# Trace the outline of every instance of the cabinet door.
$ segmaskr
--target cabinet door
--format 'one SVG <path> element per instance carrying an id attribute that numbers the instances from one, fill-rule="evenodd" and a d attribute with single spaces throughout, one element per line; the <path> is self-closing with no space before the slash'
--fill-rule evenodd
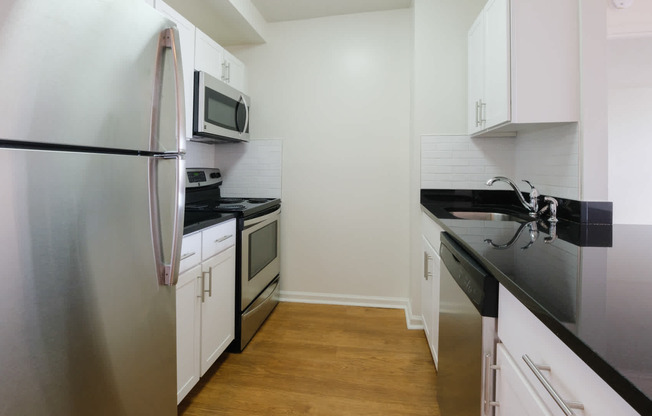
<path id="1" fill-rule="evenodd" d="M 480 13 L 471 27 L 468 34 L 468 132 L 473 133 L 483 129 L 482 116 L 482 109 L 481 105 L 484 101 L 484 14 Z"/>
<path id="2" fill-rule="evenodd" d="M 485 103 L 483 111 L 484 128 L 489 128 L 510 120 L 510 59 L 509 0 L 491 0 L 486 5 L 484 11 L 485 36 L 484 49 L 484 91 Z"/>
<path id="3" fill-rule="evenodd" d="M 156 9 L 161 13 L 176 23 L 178 28 L 179 33 L 184 83 L 184 92 L 186 135 L 187 138 L 192 138 L 193 98 L 194 71 L 195 51 L 195 26 L 172 8 L 161 0 L 156 0 Z"/>
<path id="4" fill-rule="evenodd" d="M 496 401 L 498 405 L 495 412 L 495 416 L 510 416 L 514 415 L 525 416 L 537 416 L 542 415 L 549 416 L 553 415 L 541 400 L 509 354 L 503 344 L 499 343 L 496 350 L 496 363 L 499 368 L 496 374 Z"/>
<path id="5" fill-rule="evenodd" d="M 423 278 L 421 286 L 422 317 L 423 319 L 424 329 L 435 365 L 437 365 L 438 333 L 439 331 L 439 278 L 440 260 L 438 254 L 425 237 L 422 238 L 423 252 Z"/>
<path id="6" fill-rule="evenodd" d="M 499 289 L 499 315 L 498 335 L 501 341 L 510 352 L 512 357 L 522 357 L 527 354 L 535 364 L 550 367 L 543 375 L 564 401 L 582 403 L 584 411 L 575 410 L 578 415 L 589 416 L 635 416 L 637 412 L 547 327 L 508 290 L 502 284 Z M 560 409 L 553 399 L 523 360 L 519 358 L 516 363 L 548 409 Z"/>
<path id="7" fill-rule="evenodd" d="M 222 79 L 223 48 L 207 35 L 200 30 L 196 28 L 195 45 L 195 69 L 198 70 L 203 71 L 218 79 Z"/>
<path id="8" fill-rule="evenodd" d="M 203 375 L 218 358 L 234 338 L 235 316 L 235 245 L 218 254 L 202 263 L 202 290 L 203 294 L 201 306 L 201 375 Z"/>
<path id="9" fill-rule="evenodd" d="M 225 72 L 223 80 L 235 88 L 242 92 L 246 92 L 247 89 L 246 82 L 245 66 L 242 62 L 225 50 L 223 52 L 224 66 L 223 68 Z"/>
<path id="10" fill-rule="evenodd" d="M 176 289 L 176 320 L 177 342 L 177 404 L 181 401 L 198 381 L 200 377 L 200 312 L 201 304 L 198 295 L 199 280 L 201 276 L 201 266 L 199 265 L 180 275 Z"/>

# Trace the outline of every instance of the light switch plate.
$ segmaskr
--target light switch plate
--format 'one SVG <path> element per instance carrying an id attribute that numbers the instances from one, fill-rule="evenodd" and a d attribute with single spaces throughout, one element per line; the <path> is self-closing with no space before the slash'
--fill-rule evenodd
<path id="1" fill-rule="evenodd" d="M 628 8 L 632 5 L 634 0 L 612 0 L 613 3 L 615 7 L 621 9 Z"/>

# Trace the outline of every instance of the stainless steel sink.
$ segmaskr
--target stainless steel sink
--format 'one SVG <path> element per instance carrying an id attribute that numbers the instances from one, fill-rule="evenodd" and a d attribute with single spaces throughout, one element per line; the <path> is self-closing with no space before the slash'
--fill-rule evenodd
<path id="1" fill-rule="evenodd" d="M 450 214 L 459 219 L 477 220 L 486 221 L 506 221 L 527 222 L 532 220 L 526 217 L 522 216 L 517 216 L 505 213 L 491 212 L 463 211 L 451 211 Z"/>

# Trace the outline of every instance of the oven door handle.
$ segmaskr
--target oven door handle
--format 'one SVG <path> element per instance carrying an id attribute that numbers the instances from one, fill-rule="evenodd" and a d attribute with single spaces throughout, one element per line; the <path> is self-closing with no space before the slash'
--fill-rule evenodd
<path id="1" fill-rule="evenodd" d="M 279 216 L 282 208 L 278 208 L 278 209 L 268 214 L 258 217 L 250 219 L 244 221 L 244 230 L 246 230 L 252 227 L 257 224 L 267 221 Z"/>

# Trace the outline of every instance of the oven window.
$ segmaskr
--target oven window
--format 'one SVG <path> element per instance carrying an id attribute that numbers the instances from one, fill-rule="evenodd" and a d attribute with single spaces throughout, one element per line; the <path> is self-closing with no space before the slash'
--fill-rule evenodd
<path id="1" fill-rule="evenodd" d="M 251 280 L 255 276 L 277 257 L 277 233 L 278 221 L 275 221 L 270 224 L 256 231 L 249 235 L 249 273 L 248 280 Z"/>
<path id="2" fill-rule="evenodd" d="M 236 122 L 238 102 L 209 88 L 205 88 L 205 120 L 212 124 L 232 130 L 237 130 Z"/>

